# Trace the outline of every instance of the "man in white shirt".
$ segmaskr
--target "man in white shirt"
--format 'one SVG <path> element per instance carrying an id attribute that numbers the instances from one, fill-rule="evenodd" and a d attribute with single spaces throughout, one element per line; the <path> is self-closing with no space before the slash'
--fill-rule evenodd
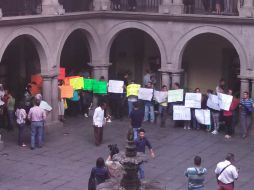
<path id="1" fill-rule="evenodd" d="M 237 180 L 238 176 L 238 172 L 237 168 L 233 165 L 234 159 L 234 154 L 230 153 L 228 153 L 226 157 L 225 161 L 219 162 L 215 170 L 215 173 L 217 177 L 218 185 L 218 190 L 234 190 L 234 181 Z"/>
<path id="2" fill-rule="evenodd" d="M 95 140 L 95 145 L 98 146 L 102 143 L 103 135 L 103 127 L 105 123 L 104 112 L 104 111 L 106 107 L 106 103 L 102 103 L 100 106 L 95 109 L 93 117 L 94 134 Z"/>

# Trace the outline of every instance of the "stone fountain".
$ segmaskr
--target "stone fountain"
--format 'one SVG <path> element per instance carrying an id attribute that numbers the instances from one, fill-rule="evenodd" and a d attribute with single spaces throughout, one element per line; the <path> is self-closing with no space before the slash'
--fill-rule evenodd
<path id="1" fill-rule="evenodd" d="M 134 140 L 134 136 L 133 131 L 131 128 L 128 132 L 127 139 L 127 144 L 125 148 L 125 152 L 121 152 L 113 156 L 113 161 L 119 162 L 121 164 L 122 168 L 121 170 L 123 171 L 121 176 L 117 177 L 111 178 L 104 183 L 98 185 L 96 189 L 99 190 L 166 190 L 166 187 L 162 185 L 158 182 L 153 180 L 154 181 L 147 180 L 141 181 L 138 176 L 138 165 L 143 162 L 148 160 L 147 156 L 144 154 L 136 151 L 136 146 Z"/>

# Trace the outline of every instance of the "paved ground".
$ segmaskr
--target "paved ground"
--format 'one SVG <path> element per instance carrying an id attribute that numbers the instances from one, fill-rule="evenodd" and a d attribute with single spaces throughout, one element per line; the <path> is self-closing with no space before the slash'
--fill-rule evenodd
<path id="1" fill-rule="evenodd" d="M 91 119 L 86 119 L 81 117 L 68 119 L 64 126 L 56 126 L 47 129 L 46 140 L 45 146 L 40 149 L 31 150 L 28 148 L 21 148 L 16 145 L 17 136 L 16 131 L 8 133 L 4 135 L 5 143 L 5 147 L 0 153 L 0 190 L 87 190 L 87 183 L 91 168 L 95 163 L 95 159 L 100 156 L 106 158 L 108 154 L 108 150 L 107 145 L 111 143 L 117 143 L 122 150 L 125 144 L 125 136 L 129 125 L 127 119 L 123 121 L 114 121 L 105 128 L 104 143 L 99 147 L 95 147 L 93 143 L 93 135 L 91 125 Z M 206 180 L 206 190 L 216 190 L 216 184 L 214 172 L 216 163 L 224 159 L 226 152 L 233 152 L 236 156 L 236 164 L 240 169 L 240 177 L 236 184 L 236 190 L 252 190 L 254 185 L 254 143 L 253 138 L 249 137 L 244 140 L 237 136 L 230 140 L 224 140 L 223 135 L 213 136 L 204 131 L 187 131 L 180 128 L 173 128 L 168 120 L 167 128 L 161 128 L 155 125 L 145 124 L 144 127 L 147 131 L 147 136 L 152 143 L 156 154 L 156 158 L 149 161 L 145 166 L 146 178 L 155 179 L 166 185 L 168 190 L 184 190 L 186 185 L 186 179 L 183 174 L 185 169 L 192 164 L 193 156 L 199 154 L 204 160 L 203 165 L 208 168 L 208 174 Z"/>

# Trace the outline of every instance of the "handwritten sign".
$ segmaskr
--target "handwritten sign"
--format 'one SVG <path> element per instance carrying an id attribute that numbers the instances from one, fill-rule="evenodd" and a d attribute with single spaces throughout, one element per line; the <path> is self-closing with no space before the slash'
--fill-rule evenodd
<path id="1" fill-rule="evenodd" d="M 72 86 L 67 85 L 64 85 L 59 87 L 60 89 L 60 94 L 61 98 L 72 98 L 73 96 L 74 90 Z"/>
<path id="2" fill-rule="evenodd" d="M 83 90 L 92 91 L 93 89 L 93 85 L 95 80 L 93 79 L 88 79 L 84 78 L 84 86 Z"/>
<path id="3" fill-rule="evenodd" d="M 179 102 L 183 101 L 183 93 L 184 93 L 183 89 L 179 89 L 177 90 L 169 90 L 168 93 L 168 102 L 176 102 L 181 101 Z"/>
<path id="4" fill-rule="evenodd" d="M 78 90 L 79 89 L 83 89 L 84 87 L 84 81 L 83 77 L 74 77 L 76 78 L 71 78 L 70 81 L 70 86 L 74 87 L 73 88 L 73 89 Z"/>
<path id="5" fill-rule="evenodd" d="M 219 99 L 217 95 L 209 94 L 209 96 L 207 102 L 207 106 L 212 109 L 219 111 L 220 111 L 219 100 Z"/>
<path id="6" fill-rule="evenodd" d="M 210 110 L 206 109 L 207 110 L 201 109 L 195 109 L 195 116 L 197 120 L 200 124 L 206 125 L 210 125 L 211 123 L 211 115 Z"/>
<path id="7" fill-rule="evenodd" d="M 187 121 L 191 120 L 191 113 L 190 108 L 188 108 L 184 106 L 174 105 L 173 108 L 173 120 L 189 120 Z"/>
<path id="8" fill-rule="evenodd" d="M 200 93 L 186 93 L 185 96 L 185 107 L 194 108 L 201 108 L 201 102 L 202 94 Z"/>
<path id="9" fill-rule="evenodd" d="M 107 94 L 107 82 L 105 81 L 99 81 L 95 80 L 93 86 L 93 93 L 96 94 Z"/>
<path id="10" fill-rule="evenodd" d="M 138 96 L 139 90 L 141 85 L 137 84 L 131 84 L 127 86 L 127 97 L 132 95 L 133 96 Z"/>
<path id="11" fill-rule="evenodd" d="M 138 99 L 144 100 L 151 101 L 153 96 L 153 89 L 147 88 L 140 88 L 139 90 Z"/>
<path id="12" fill-rule="evenodd" d="M 225 94 L 219 93 L 218 92 L 219 105 L 220 109 L 224 110 L 229 111 L 233 98 L 233 96 Z"/>
<path id="13" fill-rule="evenodd" d="M 124 81 L 113 80 L 109 80 L 108 91 L 108 92 L 113 93 L 123 93 L 123 91 Z"/>
<path id="14" fill-rule="evenodd" d="M 167 91 L 163 92 L 165 91 L 154 91 L 154 98 L 158 103 L 167 102 L 168 92 Z"/>

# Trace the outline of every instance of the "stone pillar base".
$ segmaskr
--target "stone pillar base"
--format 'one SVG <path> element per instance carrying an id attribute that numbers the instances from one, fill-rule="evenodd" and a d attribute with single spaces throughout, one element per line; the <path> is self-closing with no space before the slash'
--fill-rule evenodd
<path id="1" fill-rule="evenodd" d="M 42 5 L 42 15 L 62 15 L 66 12 L 65 11 L 62 5 L 57 4 L 55 5 Z"/>
<path id="2" fill-rule="evenodd" d="M 184 5 L 182 4 L 172 4 L 170 7 L 170 13 L 174 15 L 175 14 L 183 14 L 184 12 Z"/>
<path id="3" fill-rule="evenodd" d="M 111 10 L 111 1 L 109 0 L 94 0 L 93 4 L 94 6 L 94 10 L 97 11 L 106 11 Z"/>

